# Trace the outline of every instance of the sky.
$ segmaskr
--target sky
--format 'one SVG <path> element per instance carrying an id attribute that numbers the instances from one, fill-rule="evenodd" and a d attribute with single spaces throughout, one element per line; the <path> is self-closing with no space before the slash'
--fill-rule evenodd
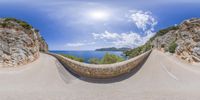
<path id="1" fill-rule="evenodd" d="M 159 30 L 171 26 L 179 24 L 183 21 L 187 19 L 194 18 L 199 18 L 200 16 L 199 9 L 200 11 L 200 1 L 196 0 L 147 0 L 83 0 L 0 0 L 0 17 L 12 17 L 26 21 L 30 24 L 35 28 L 40 30 L 40 33 L 44 38 L 48 44 L 50 50 L 94 50 L 98 48 L 113 47 L 118 47 L 116 48 L 125 47 L 133 48 L 143 44 Z"/>

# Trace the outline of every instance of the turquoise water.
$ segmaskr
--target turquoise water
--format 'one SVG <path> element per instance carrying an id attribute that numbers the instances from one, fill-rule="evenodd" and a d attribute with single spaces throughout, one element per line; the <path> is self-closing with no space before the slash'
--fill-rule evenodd
<path id="1" fill-rule="evenodd" d="M 59 54 L 66 54 L 76 56 L 76 57 L 80 57 L 84 59 L 84 63 L 85 61 L 87 63 L 90 58 L 99 58 L 99 59 L 103 58 L 103 56 L 107 53 L 114 54 L 121 57 L 126 58 L 123 56 L 123 52 L 117 51 L 49 51 L 51 52 Z"/>

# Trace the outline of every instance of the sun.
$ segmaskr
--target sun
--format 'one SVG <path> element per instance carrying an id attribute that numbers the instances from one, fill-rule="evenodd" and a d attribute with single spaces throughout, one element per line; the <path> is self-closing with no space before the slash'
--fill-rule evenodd
<path id="1" fill-rule="evenodd" d="M 89 12 L 89 17 L 96 20 L 107 20 L 109 17 L 109 13 L 105 11 L 97 10 L 95 11 L 93 11 Z"/>

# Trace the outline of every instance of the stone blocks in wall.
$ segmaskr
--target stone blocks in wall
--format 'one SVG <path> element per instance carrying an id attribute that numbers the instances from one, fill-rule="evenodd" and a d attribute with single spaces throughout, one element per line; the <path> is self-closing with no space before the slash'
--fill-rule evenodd
<path id="1" fill-rule="evenodd" d="M 66 67 L 71 71 L 76 74 L 84 77 L 97 78 L 110 78 L 115 77 L 120 75 L 125 74 L 129 72 L 139 65 L 139 64 L 144 62 L 151 52 L 152 51 L 148 51 L 148 52 L 142 54 L 138 56 L 128 60 L 122 62 L 111 64 L 103 64 L 101 65 L 89 64 L 76 61 L 70 59 L 57 54 L 49 53 L 51 55 L 55 57 Z"/>

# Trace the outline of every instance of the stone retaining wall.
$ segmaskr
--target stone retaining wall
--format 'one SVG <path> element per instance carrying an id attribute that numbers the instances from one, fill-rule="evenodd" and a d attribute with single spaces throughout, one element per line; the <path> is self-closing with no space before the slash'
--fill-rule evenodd
<path id="1" fill-rule="evenodd" d="M 139 64 L 144 62 L 147 57 L 148 57 L 151 52 L 152 51 L 148 51 L 148 52 L 142 54 L 138 56 L 128 60 L 122 62 L 111 64 L 103 64 L 97 65 L 93 64 L 89 64 L 76 61 L 70 59 L 62 56 L 58 54 L 50 53 L 49 54 L 55 57 L 68 69 L 74 73 L 84 77 L 97 78 L 110 78 L 114 77 L 127 73 L 133 69 L 134 68 L 138 66 Z"/>

